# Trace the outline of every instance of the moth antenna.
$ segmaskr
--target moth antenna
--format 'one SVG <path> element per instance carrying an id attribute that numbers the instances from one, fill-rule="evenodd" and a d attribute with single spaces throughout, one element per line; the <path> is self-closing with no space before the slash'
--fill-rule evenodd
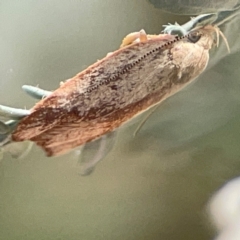
<path id="1" fill-rule="evenodd" d="M 216 28 L 214 28 L 214 29 L 216 33 L 217 39 L 217 43 L 216 44 L 218 48 L 219 45 L 219 35 L 220 29 Z"/>
<path id="2" fill-rule="evenodd" d="M 227 48 L 227 49 L 230 54 L 230 49 L 227 39 L 221 30 L 219 28 L 219 33 L 223 39 Z"/>
<path id="3" fill-rule="evenodd" d="M 141 129 L 143 126 L 147 121 L 152 114 L 156 111 L 159 106 L 160 105 L 158 105 L 154 106 L 152 109 L 151 108 L 149 112 L 140 123 L 137 127 L 135 131 L 134 132 L 133 136 L 135 137 Z"/>
<path id="4" fill-rule="evenodd" d="M 218 25 L 214 25 L 212 26 L 207 26 L 206 28 L 210 29 L 213 28 L 216 33 L 217 37 L 217 48 L 219 45 L 219 34 L 223 39 L 225 44 L 229 53 L 230 53 L 230 49 L 227 39 L 224 34 L 217 26 Z M 198 29 L 197 27 L 196 29 Z"/>
<path id="5" fill-rule="evenodd" d="M 217 37 L 217 48 L 219 45 L 219 34 L 223 39 L 225 44 L 229 53 L 230 53 L 230 49 L 227 39 L 223 33 L 217 26 L 213 26 L 213 27 L 215 30 Z"/>

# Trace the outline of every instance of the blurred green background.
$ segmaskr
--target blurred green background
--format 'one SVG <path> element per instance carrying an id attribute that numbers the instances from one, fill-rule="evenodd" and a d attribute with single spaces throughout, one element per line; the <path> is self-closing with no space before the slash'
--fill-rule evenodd
<path id="1" fill-rule="evenodd" d="M 220 48 L 213 50 L 209 69 L 194 83 L 180 93 L 165 101 L 155 114 L 149 119 L 135 139 L 133 133 L 138 123 L 121 129 L 117 142 L 112 152 L 97 167 L 96 171 L 89 177 L 80 177 L 75 168 L 77 156 L 74 152 L 58 158 L 47 158 L 41 149 L 35 147 L 25 159 L 17 160 L 6 154 L 0 164 L 0 239 L 12 240 L 21 239 L 50 239 L 101 239 L 123 239 L 202 240 L 212 239 L 215 233 L 206 213 L 206 204 L 214 192 L 224 183 L 240 173 L 240 150 L 239 145 L 240 115 L 239 42 L 239 19 L 231 22 L 223 28 L 233 53 L 228 54 L 225 46 L 221 44 Z M 19 108 L 25 107 L 30 108 L 35 102 L 21 91 L 22 84 L 38 85 L 49 90 L 57 89 L 60 82 L 73 76 L 83 69 L 117 48 L 126 34 L 143 28 L 148 33 L 160 33 L 163 24 L 178 22 L 183 23 L 189 20 L 189 16 L 181 16 L 184 12 L 174 15 L 152 5 L 147 0 L 119 1 L 115 0 L 35 1 L 24 0 L 20 1 L 4 1 L 0 2 L 0 56 L 1 60 L 0 75 L 0 103 Z"/>

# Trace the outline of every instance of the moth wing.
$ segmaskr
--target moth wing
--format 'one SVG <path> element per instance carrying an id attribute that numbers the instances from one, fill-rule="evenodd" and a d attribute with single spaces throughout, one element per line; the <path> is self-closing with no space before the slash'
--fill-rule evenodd
<path id="1" fill-rule="evenodd" d="M 71 123 L 65 126 L 57 126 L 31 139 L 33 141 L 44 149 L 48 156 L 54 156 L 61 155 L 77 147 L 85 144 L 96 139 L 97 139 L 105 134 L 109 133 L 113 131 L 112 124 L 111 122 L 98 123 L 89 121 L 90 122 L 83 122 L 82 123 L 80 119 L 79 122 Z"/>
<path id="2" fill-rule="evenodd" d="M 165 46 L 167 42 L 175 40 L 175 36 L 165 34 L 163 35 L 159 35 L 154 38 L 146 42 L 135 43 L 115 51 L 108 56 L 98 61 L 90 66 L 89 67 L 72 78 L 63 83 L 59 88 L 36 104 L 32 110 L 30 115 L 21 120 L 17 127 L 16 131 L 13 134 L 13 140 L 16 141 L 30 140 L 35 137 L 59 125 L 61 122 L 66 121 L 70 118 L 69 113 L 74 114 L 74 110 L 79 108 L 79 104 L 81 104 L 81 109 L 75 111 L 80 111 L 79 116 L 84 116 L 83 110 L 88 108 L 94 110 L 96 107 L 95 102 L 91 102 L 91 96 L 85 96 L 90 92 L 100 86 L 100 82 L 108 81 L 115 76 L 118 77 L 120 73 L 125 72 L 126 69 L 130 68 L 140 61 L 142 59 L 139 55 L 141 52 L 141 56 L 146 56 L 153 51 L 155 54 L 159 54 L 158 51 L 162 52 L 161 47 Z M 112 89 L 110 90 L 113 92 L 116 90 Z M 137 74 L 138 74 L 137 68 L 136 70 Z M 139 67 L 141 70 L 141 65 Z"/>
<path id="3" fill-rule="evenodd" d="M 77 165 L 78 170 L 80 175 L 85 176 L 91 174 L 94 170 L 97 164 L 107 156 L 107 155 L 112 149 L 115 144 L 117 136 L 117 131 L 116 131 L 109 133 L 98 139 L 92 142 L 87 143 L 83 148 L 80 153 L 79 159 Z"/>

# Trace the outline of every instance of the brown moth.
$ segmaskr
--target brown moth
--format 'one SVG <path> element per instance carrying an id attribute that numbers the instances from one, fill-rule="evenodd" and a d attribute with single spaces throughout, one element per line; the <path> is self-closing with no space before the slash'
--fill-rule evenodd
<path id="1" fill-rule="evenodd" d="M 86 69 L 64 83 L 50 95 L 39 102 L 31 109 L 31 114 L 22 119 L 15 130 L 12 134 L 12 141 L 18 141 L 30 140 L 35 142 L 45 150 L 48 156 L 54 156 L 63 154 L 76 147 L 98 138 L 105 134 L 109 133 L 137 115 L 158 104 L 170 96 L 176 93 L 201 74 L 207 66 L 209 59 L 209 51 L 218 40 L 220 30 L 216 27 L 208 25 L 204 27 L 199 27 L 183 37 L 179 37 L 166 34 L 154 35 L 146 35 L 143 31 L 128 35 L 123 42 L 123 47 L 90 66 Z"/>

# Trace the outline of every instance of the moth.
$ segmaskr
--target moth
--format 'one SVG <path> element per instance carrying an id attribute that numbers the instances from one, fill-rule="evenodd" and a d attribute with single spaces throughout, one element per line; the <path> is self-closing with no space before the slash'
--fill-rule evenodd
<path id="1" fill-rule="evenodd" d="M 12 135 L 12 140 L 16 142 L 29 140 L 34 142 L 45 150 L 47 156 L 57 156 L 65 153 L 88 142 L 95 140 L 104 135 L 112 132 L 122 125 L 143 112 L 159 104 L 164 100 L 182 89 L 200 75 L 207 66 L 209 59 L 209 50 L 218 43 L 221 32 L 219 27 L 208 25 L 193 29 L 188 34 L 181 37 L 167 34 L 153 35 L 148 35 L 143 31 L 128 35 L 123 41 L 122 47 L 118 50 L 109 54 L 72 78 L 61 84 L 61 86 L 45 98 L 40 101 L 30 110 L 30 114 L 21 119 Z"/>

